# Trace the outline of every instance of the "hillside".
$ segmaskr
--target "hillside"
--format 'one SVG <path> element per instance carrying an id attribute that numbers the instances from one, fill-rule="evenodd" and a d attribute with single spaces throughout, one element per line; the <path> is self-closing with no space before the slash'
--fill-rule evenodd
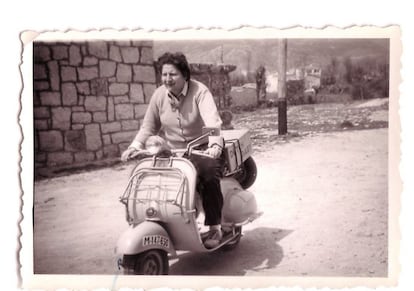
<path id="1" fill-rule="evenodd" d="M 277 70 L 278 39 L 254 40 L 239 39 L 241 40 L 210 40 L 198 41 L 194 40 L 190 41 L 155 41 L 154 46 L 154 55 L 157 59 L 164 51 L 181 51 L 186 54 L 190 62 L 209 63 L 220 63 L 222 58 L 224 63 L 237 65 L 238 70 L 255 70 L 259 65 L 264 65 L 269 72 Z M 373 58 L 387 63 L 389 52 L 389 41 L 386 39 L 288 39 L 288 67 L 290 68 L 315 64 L 323 67 L 330 63 L 333 57 L 338 59 L 349 57 L 352 59 L 365 58 Z"/>

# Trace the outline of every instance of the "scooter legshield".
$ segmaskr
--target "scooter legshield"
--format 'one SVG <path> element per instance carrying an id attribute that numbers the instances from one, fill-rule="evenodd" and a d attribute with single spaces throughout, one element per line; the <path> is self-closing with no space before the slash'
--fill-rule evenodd
<path id="1" fill-rule="evenodd" d="M 129 255 L 141 253 L 148 250 L 155 249 L 160 249 L 164 250 L 174 256 L 176 255 L 174 247 L 170 237 L 164 228 L 159 224 L 155 222 L 149 221 L 145 221 L 137 225 L 132 225 L 122 234 L 118 240 L 115 251 L 116 255 Z"/>

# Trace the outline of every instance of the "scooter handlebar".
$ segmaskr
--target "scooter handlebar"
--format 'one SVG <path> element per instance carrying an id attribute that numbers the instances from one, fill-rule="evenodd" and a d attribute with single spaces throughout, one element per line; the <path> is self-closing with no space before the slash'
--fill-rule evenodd
<path id="1" fill-rule="evenodd" d="M 187 153 L 190 155 L 196 155 L 205 157 L 209 158 L 213 158 L 212 156 L 208 154 L 201 150 L 197 150 L 193 149 L 189 152 L 188 153 L 188 149 L 171 149 L 170 151 L 172 156 L 175 156 L 182 157 Z M 144 158 L 151 157 L 155 156 L 159 154 L 158 152 L 153 152 L 146 149 L 143 149 L 135 151 L 128 157 L 128 160 L 133 160 L 137 159 L 139 160 Z"/>

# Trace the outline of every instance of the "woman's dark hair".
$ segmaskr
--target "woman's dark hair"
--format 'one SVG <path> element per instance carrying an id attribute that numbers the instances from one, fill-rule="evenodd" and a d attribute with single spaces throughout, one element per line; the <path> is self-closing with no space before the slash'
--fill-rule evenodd
<path id="1" fill-rule="evenodd" d="M 157 65 L 161 73 L 163 65 L 168 64 L 174 65 L 181 73 L 187 81 L 190 79 L 191 74 L 189 65 L 185 56 L 183 53 L 179 52 L 174 53 L 166 52 L 158 58 Z"/>

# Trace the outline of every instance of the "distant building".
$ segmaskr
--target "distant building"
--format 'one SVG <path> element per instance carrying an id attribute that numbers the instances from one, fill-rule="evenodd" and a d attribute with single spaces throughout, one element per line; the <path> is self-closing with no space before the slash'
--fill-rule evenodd
<path id="1" fill-rule="evenodd" d="M 304 70 L 304 87 L 305 89 L 318 88 L 321 86 L 321 80 L 322 72 L 321 68 L 314 65 L 308 65 Z"/>
<path id="2" fill-rule="evenodd" d="M 318 89 L 321 85 L 321 78 L 322 72 L 321 68 L 315 65 L 310 65 L 303 68 L 295 68 L 291 69 L 286 72 L 286 81 L 296 84 L 301 83 L 301 95 L 305 94 L 309 94 L 309 91 L 316 95 L 314 88 Z M 233 105 L 238 106 L 256 105 L 255 94 L 256 84 L 252 83 L 249 83 L 239 87 L 232 87 L 231 93 L 233 101 Z M 266 99 L 268 100 L 277 98 L 278 86 L 278 82 L 279 80 L 277 72 L 272 72 L 266 71 Z"/>

